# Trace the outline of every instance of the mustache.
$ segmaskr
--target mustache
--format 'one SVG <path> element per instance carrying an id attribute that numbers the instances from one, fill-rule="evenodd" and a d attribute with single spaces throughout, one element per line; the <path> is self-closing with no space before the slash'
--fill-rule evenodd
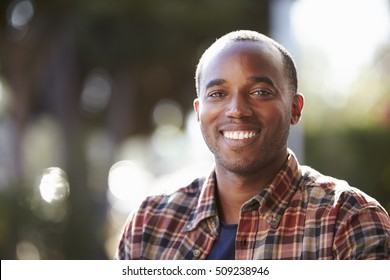
<path id="1" fill-rule="evenodd" d="M 232 120 L 227 120 L 223 122 L 219 123 L 217 127 L 221 130 L 235 129 L 252 130 L 260 130 L 264 127 L 263 123 L 257 120 L 241 119 L 230 119 Z"/>

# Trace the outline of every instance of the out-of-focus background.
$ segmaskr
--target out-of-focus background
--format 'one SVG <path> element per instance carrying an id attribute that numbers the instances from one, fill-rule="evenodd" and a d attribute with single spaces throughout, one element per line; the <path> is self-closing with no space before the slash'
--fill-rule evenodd
<path id="1" fill-rule="evenodd" d="M 207 174 L 212 165 L 212 157 L 205 147 L 192 111 L 192 102 L 195 96 L 194 70 L 201 53 L 218 37 L 232 30 L 251 29 L 270 35 L 286 46 L 296 59 L 299 71 L 300 91 L 305 94 L 306 102 L 302 123 L 293 129 L 290 142 L 301 161 L 329 175 L 342 178 L 378 199 L 389 212 L 390 208 L 390 8 L 388 0 L 243 0 L 166 0 L 162 1 L 146 0 L 1 0 L 0 8 L 0 259 L 112 259 L 119 235 L 128 214 L 145 195 L 184 186 L 198 176 Z"/>

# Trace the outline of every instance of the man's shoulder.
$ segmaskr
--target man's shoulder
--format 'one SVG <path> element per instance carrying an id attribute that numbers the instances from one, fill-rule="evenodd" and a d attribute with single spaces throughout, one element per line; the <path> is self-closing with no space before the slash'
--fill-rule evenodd
<path id="1" fill-rule="evenodd" d="M 378 206 L 379 204 L 376 200 L 358 188 L 350 185 L 347 181 L 323 174 L 316 170 L 308 166 L 301 166 L 302 179 L 300 184 L 302 191 L 308 194 L 308 197 L 320 203 L 331 202 L 335 203 L 350 204 L 351 207 L 363 208 L 369 206 Z"/>
<path id="2" fill-rule="evenodd" d="M 183 187 L 179 187 L 175 189 L 171 189 L 158 192 L 158 191 L 146 197 L 140 207 L 142 209 L 153 209 L 153 212 L 163 211 L 170 208 L 172 209 L 176 209 L 180 207 L 192 208 L 192 205 L 196 203 L 200 194 L 205 178 L 201 177 L 202 178 L 197 178 L 187 185 Z"/>
<path id="3" fill-rule="evenodd" d="M 303 165 L 299 167 L 300 169 L 302 177 L 301 180 L 301 185 L 302 185 L 309 189 L 317 189 L 322 190 L 326 192 L 333 192 L 337 190 L 350 190 L 351 186 L 345 180 L 341 180 L 337 178 L 331 176 L 325 175 L 309 166 Z"/>

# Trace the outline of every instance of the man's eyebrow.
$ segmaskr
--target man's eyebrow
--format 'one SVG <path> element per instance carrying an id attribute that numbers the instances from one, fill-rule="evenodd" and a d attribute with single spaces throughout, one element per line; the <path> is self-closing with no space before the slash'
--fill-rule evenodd
<path id="1" fill-rule="evenodd" d="M 274 85 L 273 81 L 269 78 L 265 76 L 253 76 L 247 79 L 255 83 L 266 83 L 272 86 L 274 86 Z M 226 80 L 222 79 L 212 79 L 214 80 L 209 81 L 206 86 L 206 90 L 214 86 L 217 86 L 226 83 Z"/>
<path id="2" fill-rule="evenodd" d="M 273 81 L 269 78 L 265 76 L 253 76 L 248 79 L 251 81 L 257 83 L 266 83 L 272 86 L 274 86 L 274 85 Z"/>
<path id="3" fill-rule="evenodd" d="M 214 86 L 217 86 L 222 84 L 226 82 L 226 80 L 222 79 L 214 79 L 210 81 L 209 81 L 206 86 L 206 90 Z"/>

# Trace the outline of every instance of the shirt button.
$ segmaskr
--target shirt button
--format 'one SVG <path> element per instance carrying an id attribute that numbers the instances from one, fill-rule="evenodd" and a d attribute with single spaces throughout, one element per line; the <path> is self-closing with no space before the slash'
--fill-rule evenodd
<path id="1" fill-rule="evenodd" d="M 194 255 L 195 257 L 199 257 L 201 254 L 200 250 L 194 250 Z"/>

